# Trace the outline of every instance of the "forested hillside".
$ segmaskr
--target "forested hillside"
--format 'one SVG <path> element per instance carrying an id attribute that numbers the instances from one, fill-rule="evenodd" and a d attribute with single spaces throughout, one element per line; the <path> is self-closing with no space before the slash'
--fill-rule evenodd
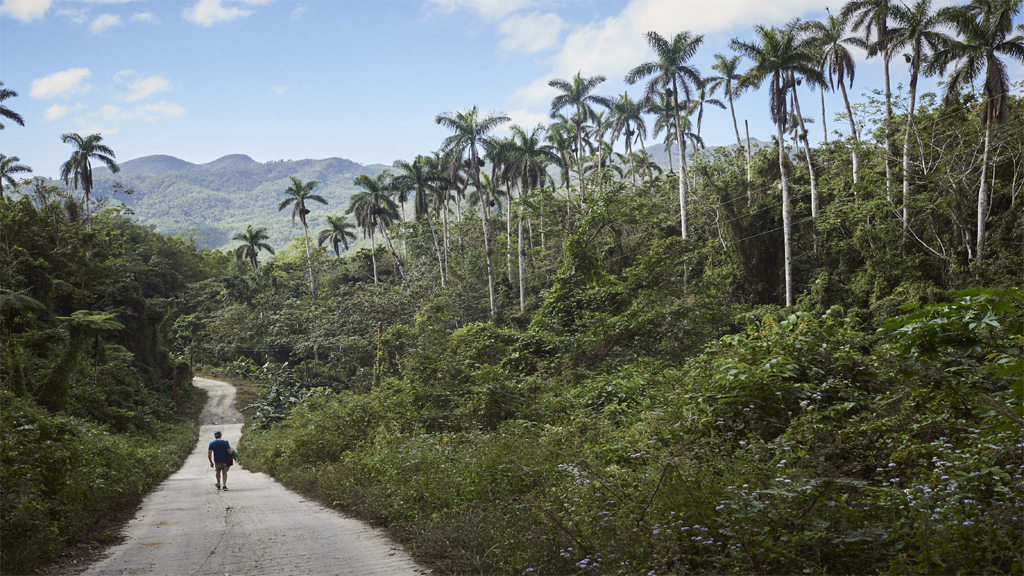
<path id="1" fill-rule="evenodd" d="M 85 219 L 86 207 L 57 187 L 38 183 L 15 199 L 9 195 L 0 200 L 0 409 L 0 536 L 3 574 L 26 574 L 67 550 L 74 552 L 115 537 L 121 521 L 143 495 L 178 468 L 197 440 L 195 421 L 202 399 L 192 386 L 190 366 L 180 354 L 172 354 L 169 328 L 178 316 L 179 301 L 189 284 L 224 275 L 232 262 L 228 255 L 198 249 L 182 239 L 162 236 L 129 221 L 113 208 Z"/>
<path id="2" fill-rule="evenodd" d="M 449 574 L 937 574 L 1023 573 L 1024 524 L 1024 98 L 1007 65 L 1024 62 L 1019 0 L 980 0 L 936 12 L 923 0 L 910 7 L 855 2 L 825 21 L 756 28 L 704 74 L 687 63 L 703 42 L 699 34 L 645 35 L 656 58 L 633 68 L 625 80 L 644 88 L 643 99 L 600 96 L 601 75 L 552 80 L 551 124 L 528 128 L 475 107 L 434 117 L 449 134 L 433 151 L 361 174 L 341 161 L 256 165 L 162 174 L 111 174 L 123 189 L 140 177 L 174 210 L 231 211 L 237 200 L 210 190 L 245 190 L 248 211 L 223 232 L 234 255 L 206 251 L 128 223 L 116 201 L 103 204 L 64 188 L 18 183 L 3 201 L 4 399 L 29 416 L 5 417 L 4 539 L 43 530 L 35 503 L 63 502 L 59 496 L 28 497 L 46 434 L 39 422 L 98 417 L 105 432 L 159 422 L 139 405 L 165 407 L 169 361 L 260 383 L 240 446 L 245 464 L 329 505 L 383 524 L 418 557 Z M 886 62 L 886 86 L 836 115 L 845 132 L 813 146 L 802 111 L 815 107 L 809 87 L 846 90 L 854 60 L 845 43 L 854 30 L 856 45 Z M 745 147 L 729 105 L 715 117 L 736 126 L 736 147 L 705 148 L 699 135 L 704 103 L 715 95 L 761 99 L 777 131 L 770 145 Z M 668 171 L 647 154 L 655 137 L 674 151 Z M 943 77 L 942 94 L 917 92 L 921 74 Z M 293 242 L 282 250 L 277 237 L 275 218 L 287 219 Z M 906 51 L 909 67 L 889 82 L 888 62 Z M 99 137 L 68 136 L 82 150 L 99 151 Z M 69 185 L 89 171 L 79 162 Z M 139 213 L 148 199 L 131 195 Z"/>
<path id="3" fill-rule="evenodd" d="M 275 213 L 291 176 L 320 181 L 317 191 L 335 207 L 344 207 L 355 190 L 352 181 L 359 174 L 375 175 L 385 167 L 376 165 L 366 166 L 339 158 L 259 163 L 244 155 L 231 155 L 206 164 L 196 165 L 168 156 L 145 157 L 121 163 L 118 174 L 99 168 L 95 174 L 95 195 L 100 198 L 112 198 L 127 205 L 134 211 L 133 220 L 162 234 L 171 235 L 190 230 L 199 247 L 223 251 L 232 247 L 231 237 L 244 229 L 247 223 L 257 222 L 268 229 L 269 243 L 276 248 L 283 248 L 299 233 L 287 213 Z M 311 225 L 322 226 L 326 220 L 322 214 L 311 215 Z M 130 196 L 113 190 L 114 182 L 134 191 Z"/>

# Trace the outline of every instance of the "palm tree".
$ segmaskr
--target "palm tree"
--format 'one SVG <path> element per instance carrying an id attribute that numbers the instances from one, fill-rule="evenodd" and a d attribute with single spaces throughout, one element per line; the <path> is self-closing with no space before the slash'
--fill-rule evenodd
<path id="1" fill-rule="evenodd" d="M 394 188 L 414 191 L 414 217 L 417 222 L 425 217 L 432 235 L 435 251 L 438 259 L 441 288 L 446 286 L 446 277 L 443 257 L 438 238 L 431 216 L 430 199 L 438 194 L 438 186 L 441 180 L 435 158 L 418 155 L 412 163 L 402 160 L 396 160 L 392 166 L 400 171 L 394 178 L 392 183 Z"/>
<path id="2" fill-rule="evenodd" d="M 743 147 L 735 115 L 734 100 L 741 96 L 746 87 L 741 82 L 742 75 L 739 69 L 739 64 L 742 59 L 742 55 L 734 55 L 730 57 L 717 53 L 712 68 L 718 75 L 705 78 L 710 94 L 714 95 L 720 88 L 728 101 L 738 146 Z"/>
<path id="3" fill-rule="evenodd" d="M 592 105 L 596 104 L 606 107 L 610 106 L 612 102 L 609 98 L 592 94 L 597 85 L 605 81 L 606 77 L 601 75 L 583 78 L 580 71 L 570 82 L 563 79 L 552 79 L 548 85 L 562 92 L 552 99 L 551 112 L 551 118 L 556 118 L 561 110 L 566 107 L 574 109 L 576 113 L 569 119 L 574 126 L 576 146 L 576 157 L 580 191 L 580 199 L 581 207 L 585 207 L 585 185 L 583 179 L 582 165 L 583 153 L 583 124 L 595 119 L 597 115 Z"/>
<path id="4" fill-rule="evenodd" d="M 871 44 L 873 31 L 876 39 L 880 39 L 887 36 L 888 30 L 889 15 L 893 5 L 892 0 L 850 0 L 842 9 L 840 18 L 851 18 L 851 31 L 856 32 L 864 27 L 864 45 Z M 892 96 L 889 67 L 892 57 L 892 52 L 887 48 L 883 48 L 880 53 L 882 57 L 885 88 L 885 116 L 884 137 L 887 198 L 891 197 L 892 181 L 892 161 L 893 156 L 892 146 L 893 134 L 892 119 L 893 115 L 892 106 Z M 869 51 L 869 57 L 875 55 Z"/>
<path id="5" fill-rule="evenodd" d="M 980 119 L 985 131 L 982 166 L 977 211 L 976 263 L 981 265 L 986 237 L 986 223 L 989 207 L 987 169 L 990 159 L 991 141 L 994 128 L 1006 121 L 1009 89 L 1007 67 L 998 56 L 1003 55 L 1024 64 L 1024 35 L 1013 36 L 1013 22 L 1021 7 L 1021 0 L 972 0 L 971 4 L 943 9 L 939 13 L 939 18 L 955 27 L 962 39 L 953 42 L 933 54 L 927 72 L 943 74 L 950 64 L 954 64 L 954 70 L 947 80 L 944 97 L 947 103 L 955 102 L 964 88 L 971 85 L 984 67 L 985 73 L 984 91 L 985 101 Z"/>
<path id="6" fill-rule="evenodd" d="M 847 16 L 834 17 L 830 13 L 825 22 L 809 21 L 802 24 L 801 29 L 807 36 L 809 43 L 820 51 L 820 65 L 822 74 L 826 76 L 830 89 L 835 92 L 835 80 L 837 79 L 843 96 L 854 144 L 852 152 L 853 182 L 859 183 L 859 158 L 857 148 L 859 139 L 844 79 L 847 79 L 851 86 L 854 78 L 856 65 L 852 54 L 845 45 L 864 47 L 864 43 L 857 39 L 845 37 L 848 20 Z"/>
<path id="7" fill-rule="evenodd" d="M 62 142 L 71 144 L 75 149 L 70 158 L 61 167 L 61 177 L 66 184 L 76 189 L 80 186 L 84 190 L 87 222 L 89 221 L 89 199 L 93 186 L 93 174 L 91 160 L 96 159 L 105 164 L 112 173 L 117 173 L 121 170 L 115 160 L 115 154 L 108 146 L 101 144 L 103 137 L 99 134 L 93 134 L 84 138 L 76 133 L 67 133 L 62 135 Z"/>
<path id="8" fill-rule="evenodd" d="M 717 107 L 724 110 L 726 107 L 724 103 L 717 99 L 712 97 L 711 92 L 706 85 L 702 85 L 697 88 L 695 96 L 688 109 L 689 114 L 697 113 L 697 130 L 696 135 L 698 140 L 702 141 L 702 149 L 707 149 L 700 136 L 704 109 L 705 104 Z M 708 79 L 702 79 L 703 84 Z"/>
<path id="9" fill-rule="evenodd" d="M 945 47 L 952 40 L 945 34 L 935 30 L 943 23 L 931 9 L 931 0 L 918 0 L 913 6 L 896 5 L 890 6 L 889 16 L 897 24 L 896 28 L 891 28 L 870 47 L 868 55 L 874 55 L 887 50 L 890 55 L 901 50 L 910 49 L 910 53 L 903 55 L 910 67 L 909 104 L 903 150 L 903 207 L 902 216 L 904 233 L 908 230 L 909 222 L 910 151 L 910 140 L 913 129 L 918 79 L 929 50 L 933 52 Z"/>
<path id="10" fill-rule="evenodd" d="M 435 122 L 454 132 L 443 141 L 442 148 L 449 157 L 449 170 L 454 176 L 464 164 L 469 170 L 471 179 L 477 190 L 483 191 L 480 180 L 480 169 L 483 165 L 481 152 L 485 152 L 492 145 L 492 141 L 487 135 L 491 130 L 510 120 L 505 114 L 481 115 L 476 106 L 467 111 L 441 114 L 435 117 Z M 487 267 L 491 317 L 497 317 L 497 311 L 494 290 L 494 281 L 489 239 L 487 202 L 483 202 L 481 211 L 484 245 Z"/>
<path id="11" fill-rule="evenodd" d="M 517 181 L 520 191 L 520 198 L 525 199 L 533 188 L 543 188 L 548 177 L 547 166 L 560 163 L 560 156 L 553 146 L 544 144 L 542 136 L 546 130 L 541 124 L 528 131 L 518 126 L 512 126 L 511 131 L 512 146 L 509 152 L 509 171 Z M 520 312 L 525 311 L 526 271 L 525 266 L 526 249 L 523 239 L 523 228 L 522 207 L 520 206 L 517 242 L 520 302 Z"/>
<path id="12" fill-rule="evenodd" d="M 265 250 L 271 254 L 275 254 L 272 246 L 264 241 L 270 239 L 265 228 L 259 228 L 255 229 L 250 225 L 248 225 L 246 231 L 235 235 L 231 240 L 243 242 L 235 250 L 235 259 L 239 262 L 246 260 L 252 265 L 254 272 L 258 271 L 258 262 L 257 258 L 258 254 L 261 250 Z"/>
<path id="13" fill-rule="evenodd" d="M 7 118 L 22 126 L 25 125 L 22 116 L 11 110 L 6 106 L 1 103 L 10 98 L 18 96 L 17 92 L 3 87 L 3 82 L 0 82 L 0 116 Z M 6 127 L 0 122 L 0 131 Z"/>
<path id="14" fill-rule="evenodd" d="M 784 136 L 787 120 L 786 102 L 788 89 L 795 88 L 789 80 L 796 74 L 814 76 L 818 71 L 812 54 L 799 48 L 796 36 L 791 26 L 783 29 L 764 27 L 759 25 L 754 28 L 758 40 L 753 43 L 732 39 L 731 48 L 754 61 L 752 68 L 744 75 L 744 82 L 759 88 L 765 80 L 769 80 L 769 101 L 770 115 L 777 128 L 777 141 L 783 204 L 783 219 L 785 262 L 786 307 L 793 305 L 792 283 L 791 219 L 787 163 L 784 147 Z"/>
<path id="15" fill-rule="evenodd" d="M 292 217 L 293 223 L 298 216 L 303 228 L 309 278 L 311 299 L 316 300 L 316 289 L 309 243 L 308 225 L 306 217 L 309 211 L 304 204 L 308 201 L 314 201 L 325 205 L 329 202 L 321 196 L 312 193 L 313 188 L 320 184 L 317 180 L 311 180 L 304 183 L 298 178 L 290 175 L 291 184 L 284 192 L 287 196 L 279 205 L 279 212 L 292 205 Z"/>
<path id="16" fill-rule="evenodd" d="M 340 256 L 342 246 L 346 252 L 350 247 L 349 242 L 356 239 L 356 235 L 353 231 L 356 225 L 349 221 L 347 217 L 343 215 L 338 217 L 327 215 L 328 228 L 321 230 L 318 236 L 318 246 L 322 246 L 326 243 L 330 243 L 331 247 L 338 258 Z"/>
<path id="17" fill-rule="evenodd" d="M 20 164 L 20 158 L 16 156 L 8 157 L 0 153 L 0 198 L 3 198 L 3 186 L 5 182 L 10 186 L 15 186 L 17 183 L 12 174 L 23 173 L 31 173 L 32 169 L 26 165 Z"/>
<path id="18" fill-rule="evenodd" d="M 387 169 L 373 177 L 363 174 L 358 176 L 353 183 L 364 190 L 352 196 L 350 201 L 350 205 L 346 213 L 354 213 L 358 222 L 363 229 L 365 236 L 368 231 L 373 245 L 374 227 L 384 235 L 388 247 L 397 264 L 403 283 L 407 283 L 407 277 L 404 268 L 387 232 L 389 226 L 399 220 L 398 205 L 391 197 L 391 186 L 392 174 Z M 375 285 L 377 281 L 375 254 L 373 253 Z"/>
<path id="19" fill-rule="evenodd" d="M 645 99 L 650 103 L 659 91 L 663 91 L 672 98 L 672 108 L 675 121 L 676 143 L 680 159 L 680 178 L 679 189 L 681 217 L 681 234 L 684 239 L 688 237 L 687 214 L 687 199 L 689 191 L 683 136 L 683 129 L 680 117 L 679 96 L 681 91 L 685 98 L 686 104 L 690 101 L 693 89 L 702 85 L 702 80 L 697 69 L 687 63 L 695 54 L 703 42 L 703 35 L 694 36 L 688 31 L 677 33 L 670 42 L 652 30 L 646 36 L 648 43 L 655 53 L 657 60 L 644 63 L 631 70 L 625 77 L 626 83 L 633 84 L 649 76 L 654 76 L 647 84 Z"/>
<path id="20" fill-rule="evenodd" d="M 646 109 L 642 101 L 636 101 L 629 97 L 627 92 L 615 99 L 611 108 L 612 143 L 614 144 L 620 134 L 625 135 L 625 149 L 632 168 L 634 135 L 636 141 L 640 143 L 642 149 L 646 155 L 646 148 L 643 141 L 647 136 L 647 129 L 644 117 Z"/>

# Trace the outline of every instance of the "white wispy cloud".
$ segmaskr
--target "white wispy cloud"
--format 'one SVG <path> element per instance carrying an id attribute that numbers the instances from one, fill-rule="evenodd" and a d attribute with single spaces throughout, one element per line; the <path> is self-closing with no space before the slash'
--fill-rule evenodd
<path id="1" fill-rule="evenodd" d="M 235 6 L 228 7 L 223 5 L 223 0 L 200 0 L 198 3 L 184 11 L 184 17 L 190 21 L 203 26 L 209 27 L 218 22 L 235 20 L 235 19 L 251 15 L 252 11 L 239 8 Z"/>
<path id="2" fill-rule="evenodd" d="M 140 13 L 136 13 L 131 17 L 131 21 L 140 21 L 150 23 L 155 23 L 156 19 L 153 13 L 147 12 Z"/>
<path id="3" fill-rule="evenodd" d="M 506 52 L 534 54 L 556 47 L 564 24 L 563 18 L 554 13 L 533 13 L 526 15 L 513 15 L 498 24 L 497 30 L 503 37 L 500 43 L 500 48 Z"/>
<path id="4" fill-rule="evenodd" d="M 487 21 L 492 22 L 499 20 L 515 12 L 538 4 L 537 0 L 427 0 L 427 6 L 438 12 L 446 14 L 453 13 L 460 10 L 467 10 L 475 13 Z"/>
<path id="5" fill-rule="evenodd" d="M 72 123 L 81 133 L 97 133 L 110 134 L 119 133 L 125 123 L 136 121 L 151 122 L 167 119 L 180 119 L 186 117 L 186 111 L 180 105 L 164 101 L 136 106 L 130 109 L 125 109 L 112 105 L 106 105 L 94 111 L 90 111 L 82 105 L 71 109 L 83 111 L 72 118 Z"/>
<path id="6" fill-rule="evenodd" d="M 120 15 L 108 14 L 103 14 L 93 20 L 90 26 L 90 30 L 93 35 L 98 35 L 110 28 L 110 27 L 120 25 L 123 23 Z"/>
<path id="7" fill-rule="evenodd" d="M 289 89 L 294 87 L 296 84 L 290 84 L 288 85 L 271 85 L 270 87 L 274 94 L 280 96 L 285 94 Z"/>
<path id="8" fill-rule="evenodd" d="M 303 5 L 297 7 L 292 10 L 289 14 L 291 20 L 296 21 L 304 14 L 307 9 L 307 5 L 303 4 Z"/>
<path id="9" fill-rule="evenodd" d="M 6 15 L 25 22 L 29 22 L 35 19 L 43 17 L 52 4 L 52 0 L 4 0 L 2 6 L 0 6 L 0 14 Z"/>
<path id="10" fill-rule="evenodd" d="M 129 83 L 125 100 L 131 102 L 144 99 L 155 93 L 163 91 L 167 91 L 171 89 L 171 85 L 168 80 L 160 76 L 155 75 L 148 78 L 140 79 L 133 82 Z"/>
<path id="11" fill-rule="evenodd" d="M 87 10 L 80 8 L 62 8 L 56 12 L 56 15 L 67 19 L 74 24 L 82 24 L 86 22 L 87 18 Z"/>
<path id="12" fill-rule="evenodd" d="M 572 29 L 551 61 L 551 72 L 514 91 L 511 98 L 521 106 L 530 107 L 548 104 L 555 93 L 546 83 L 553 77 L 569 78 L 582 70 L 583 76 L 604 75 L 610 77 L 622 76 L 637 64 L 653 59 L 644 34 L 654 31 L 669 39 L 682 30 L 726 40 L 737 30 L 751 30 L 755 24 L 770 26 L 783 24 L 799 16 L 822 11 L 827 5 L 835 14 L 841 9 L 844 0 L 778 0 L 768 3 L 757 0 L 718 0 L 712 9 L 705 0 L 631 0 L 619 14 Z"/>
<path id="13" fill-rule="evenodd" d="M 84 81 L 91 76 L 91 72 L 85 68 L 74 68 L 55 73 L 32 81 L 29 96 L 39 99 L 62 98 L 67 98 L 74 94 L 87 92 L 91 87 Z"/>
<path id="14" fill-rule="evenodd" d="M 44 119 L 47 121 L 53 121 L 67 115 L 70 110 L 69 106 L 63 106 L 59 104 L 55 104 L 44 111 Z"/>

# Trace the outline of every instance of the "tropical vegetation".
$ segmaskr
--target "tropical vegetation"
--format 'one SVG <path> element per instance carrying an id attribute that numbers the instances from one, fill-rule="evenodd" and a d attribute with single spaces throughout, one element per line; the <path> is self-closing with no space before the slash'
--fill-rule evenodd
<path id="1" fill-rule="evenodd" d="M 332 506 L 384 525 L 416 555 L 441 573 L 520 574 L 844 573 L 1023 573 L 1024 569 L 1024 221 L 1021 202 L 1024 160 L 1024 85 L 1006 71 L 1024 61 L 1024 31 L 1012 26 L 1020 0 L 977 0 L 951 9 L 856 0 L 822 22 L 759 26 L 720 55 L 706 77 L 692 62 L 703 36 L 646 34 L 656 58 L 630 69 L 628 83 L 646 82 L 643 97 L 600 95 L 598 75 L 552 80 L 551 124 L 500 131 L 510 119 L 475 107 L 434 117 L 450 134 L 437 148 L 372 174 L 352 174 L 348 201 L 315 200 L 308 176 L 293 175 L 272 191 L 278 209 L 290 207 L 304 234 L 274 252 L 258 219 L 235 236 L 234 254 L 198 250 L 186 237 L 163 238 L 67 188 L 23 180 L 6 189 L 2 207 L 4 398 L 29 416 L 4 417 L 4 550 L 43 529 L 36 505 L 68 510 L 58 490 L 32 498 L 35 447 L 50 439 L 36 422 L 89 420 L 100 430 L 139 432 L 173 424 L 166 391 L 168 369 L 204 369 L 256 380 L 261 395 L 246 410 L 245 465 Z M 885 86 L 861 104 L 845 99 L 830 137 L 813 146 L 799 100 L 812 90 L 848 90 L 857 65 L 849 46 L 886 61 Z M 771 147 L 743 146 L 731 102 L 756 93 L 765 98 L 776 133 Z M 704 146 L 700 124 L 729 110 L 739 146 Z M 667 172 L 651 160 L 644 140 L 650 135 L 675 154 Z M 887 64 L 906 50 L 910 70 L 892 91 Z M 946 75 L 941 95 L 918 90 L 921 75 Z M 329 223 L 311 245 L 308 229 L 315 216 Z M 164 408 L 148 413 L 126 398 Z M 369 242 L 350 247 L 358 230 Z"/>

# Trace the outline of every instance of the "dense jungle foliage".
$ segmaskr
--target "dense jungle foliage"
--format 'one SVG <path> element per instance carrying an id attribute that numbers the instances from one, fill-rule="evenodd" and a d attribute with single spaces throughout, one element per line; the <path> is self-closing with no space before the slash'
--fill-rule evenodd
<path id="1" fill-rule="evenodd" d="M 825 85 L 827 43 L 796 22 L 782 29 L 757 27 L 755 42 L 733 41 L 733 49 L 755 62 L 744 75 L 716 64 L 720 77 L 695 80 L 682 67 L 701 37 L 646 35 L 661 60 L 636 67 L 626 81 L 650 80 L 644 104 L 590 94 L 604 77 L 556 79 L 551 125 L 490 135 L 509 118 L 472 109 L 435 117 L 451 134 L 436 152 L 357 179 L 346 214 L 317 193 L 318 182 L 291 175 L 268 205 L 270 219 L 289 213 L 299 239 L 277 253 L 257 220 L 238 233 L 234 258 L 132 224 L 113 208 L 89 218 L 95 205 L 64 189 L 22 183 L 3 200 L 3 563 L 29 561 L 16 546 L 49 554 L 78 531 L 81 493 L 100 501 L 128 491 L 98 457 L 124 448 L 119 433 L 157 443 L 174 423 L 168 393 L 169 371 L 220 370 L 261 382 L 240 443 L 245 465 L 336 507 L 386 525 L 417 557 L 450 574 L 918 573 L 1024 573 L 1024 221 L 1020 193 L 1024 180 L 1024 103 L 1002 72 L 973 87 L 982 65 L 948 77 L 943 96 L 916 93 L 918 73 L 939 74 L 965 58 L 949 37 L 907 56 L 912 80 L 839 115 L 852 129 L 815 148 L 809 142 L 796 95 Z M 700 113 L 694 92 L 718 80 L 738 88 L 766 87 L 778 135 L 769 147 L 729 149 L 704 149 L 688 120 Z M 1007 40 L 1020 0 L 977 0 L 940 14 L 976 44 L 980 21 Z M 678 153 L 674 170 L 664 171 L 643 151 L 615 152 L 617 137 L 642 144 L 642 115 L 654 115 Z M 880 33 L 868 53 L 912 49 L 893 32 Z M 930 7 L 891 13 L 906 35 Z M 85 486 L 68 472 L 76 458 L 98 464 Z M 850 3 L 861 24 L 877 22 L 866 3 Z M 1022 37 L 1012 36 L 1008 56 L 1020 61 Z M 370 247 L 348 251 L 360 229 Z"/>
<path id="2" fill-rule="evenodd" d="M 907 234 L 884 184 L 884 149 L 860 147 L 861 182 L 850 181 L 850 140 L 814 149 L 820 196 L 817 219 L 811 215 L 807 166 L 792 156 L 795 306 L 785 308 L 778 161 L 771 148 L 754 155 L 749 182 L 743 152 L 707 151 L 694 157 L 689 239 L 680 238 L 676 173 L 636 180 L 598 169 L 586 178 L 586 206 L 550 187 L 535 189 L 489 215 L 497 316 L 491 317 L 480 213 L 452 222 L 445 284 L 428 219 L 389 226 L 394 249 L 336 257 L 321 250 L 313 253 L 317 298 L 311 300 L 304 253 L 298 246 L 249 272 L 192 286 L 190 323 L 179 325 L 195 361 L 224 367 L 264 383 L 261 398 L 251 408 L 242 446 L 247 464 L 327 503 L 385 524 L 416 553 L 447 573 L 1019 573 L 1024 571 L 1024 450 L 1021 371 L 1024 307 L 1019 171 L 1009 162 L 1023 151 L 1020 130 L 1000 131 L 1003 163 L 997 167 L 985 260 L 971 259 L 968 222 L 976 178 L 962 178 L 980 138 L 970 99 L 950 110 L 925 95 L 917 124 L 929 149 L 911 199 Z M 524 222 L 525 307 L 519 310 L 518 218 Z M 1014 99 L 1012 126 L 1021 122 L 1019 100 Z"/>
<path id="3" fill-rule="evenodd" d="M 132 223 L 113 208 L 84 220 L 84 205 L 59 188 L 38 184 L 24 195 L 0 199 L 0 455 L 0 567 L 5 574 L 26 574 L 69 549 L 107 540 L 116 533 L 124 511 L 138 503 L 143 495 L 180 466 L 197 441 L 195 419 L 204 397 L 191 386 L 191 367 L 170 355 L 168 323 L 174 320 L 181 296 L 188 284 L 224 274 L 232 260 L 224 254 L 201 251 L 182 239 L 165 237 Z"/>

